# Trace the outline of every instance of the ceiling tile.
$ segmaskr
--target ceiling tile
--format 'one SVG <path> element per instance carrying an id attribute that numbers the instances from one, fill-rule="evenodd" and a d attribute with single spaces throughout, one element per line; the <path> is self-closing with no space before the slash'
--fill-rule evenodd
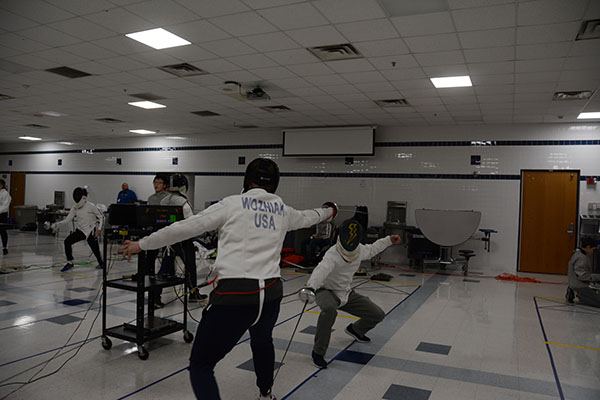
<path id="1" fill-rule="evenodd" d="M 317 26 L 319 27 L 314 27 L 296 30 L 287 31 L 286 34 L 305 47 L 313 47 L 327 45 L 341 44 L 347 41 L 345 37 L 339 33 L 339 31 L 332 26 Z"/>
<path id="2" fill-rule="evenodd" d="M 464 54 L 465 58 L 468 63 L 489 62 L 494 62 L 514 60 L 515 58 L 515 46 L 508 46 L 506 47 L 493 47 L 474 49 L 468 49 L 464 50 Z"/>
<path id="3" fill-rule="evenodd" d="M 146 20 L 150 21 L 158 27 L 165 27 L 169 25 L 184 23 L 196 19 L 197 17 L 187 9 L 170 0 L 146 0 L 146 1 L 130 5 L 124 8 Z"/>
<path id="4" fill-rule="evenodd" d="M 401 55 L 382 57 L 368 58 L 369 61 L 376 69 L 381 70 L 399 68 L 414 68 L 419 66 L 413 56 L 408 54 Z"/>
<path id="5" fill-rule="evenodd" d="M 569 54 L 571 56 L 591 56 L 598 55 L 600 52 L 598 49 L 599 45 L 597 38 L 596 40 L 582 40 L 573 42 Z M 561 57 L 566 56 L 563 54 L 558 54 L 552 55 L 552 54 L 547 57 Z"/>
<path id="6" fill-rule="evenodd" d="M 470 78 L 474 86 L 483 85 L 500 85 L 513 84 L 515 80 L 514 78 L 514 74 L 501 74 L 497 75 L 475 75 Z"/>
<path id="7" fill-rule="evenodd" d="M 567 57 L 572 46 L 572 42 L 556 42 L 554 43 L 528 45 L 524 45 L 516 46 L 517 60 L 537 59 L 544 58 L 550 58 Z"/>
<path id="8" fill-rule="evenodd" d="M 116 33 L 92 22 L 83 18 L 74 18 L 67 20 L 61 21 L 50 24 L 48 26 L 64 33 L 80 39 L 84 41 L 89 41 L 114 36 L 116 35 Z"/>
<path id="9" fill-rule="evenodd" d="M 426 76 L 431 77 L 460 76 L 469 75 L 469 68 L 464 64 L 456 64 L 452 65 L 428 66 L 422 68 L 426 75 Z"/>
<path id="10" fill-rule="evenodd" d="M 303 3 L 286 6 L 259 10 L 258 13 L 267 20 L 282 30 L 290 30 L 303 28 L 322 25 L 327 25 L 328 21 L 309 3 Z"/>
<path id="11" fill-rule="evenodd" d="M 242 41 L 261 52 L 291 49 L 298 48 L 301 46 L 282 32 L 272 32 L 274 33 L 269 33 L 245 37 L 241 38 Z"/>
<path id="12" fill-rule="evenodd" d="M 332 23 L 340 23 L 366 20 L 387 17 L 379 5 L 376 0 L 323 0 L 314 3 L 315 7 Z"/>
<path id="13" fill-rule="evenodd" d="M 55 61 L 45 59 L 40 57 L 35 54 L 23 54 L 15 56 L 3 58 L 5 62 L 14 63 L 31 68 L 41 70 L 58 67 L 63 65 L 62 62 L 59 66 Z"/>
<path id="14" fill-rule="evenodd" d="M 517 73 L 524 72 L 552 71 L 561 70 L 566 58 L 554 58 L 550 59 L 524 60 L 517 60 L 515 63 L 515 70 Z"/>
<path id="15" fill-rule="evenodd" d="M 9 12 L 5 10 L 0 10 L 0 21 L 2 21 L 2 29 L 6 31 L 15 31 L 34 27 L 38 25 L 39 23 L 35 21 L 25 18 L 13 13 Z"/>
<path id="16" fill-rule="evenodd" d="M 463 32 L 459 33 L 459 39 L 462 46 L 464 49 L 479 48 L 497 47 L 506 46 L 511 46 L 515 44 L 515 28 L 510 28 L 506 29 L 499 29 L 471 32 Z"/>
<path id="17" fill-rule="evenodd" d="M 58 7 L 71 13 L 80 15 L 93 13 L 109 9 L 115 7 L 115 5 L 107 0 L 81 1 L 82 0 L 46 0 L 46 2 L 54 5 Z"/>
<path id="18" fill-rule="evenodd" d="M 469 70 L 471 75 L 479 75 L 502 74 L 507 74 L 515 72 L 515 62 L 511 61 L 504 61 L 506 62 L 484 63 L 475 63 L 469 64 Z"/>
<path id="19" fill-rule="evenodd" d="M 37 41 L 52 47 L 58 47 L 72 44 L 80 42 L 80 40 L 72 36 L 66 34 L 54 29 L 50 28 L 47 26 L 36 26 L 38 27 L 30 28 L 25 30 L 19 31 L 19 34 L 30 39 Z"/>
<path id="20" fill-rule="evenodd" d="M 341 60 L 324 63 L 336 72 L 341 73 L 361 72 L 366 71 L 371 71 L 375 69 L 367 60 L 363 59 L 354 59 L 350 60 Z"/>
<path id="21" fill-rule="evenodd" d="M 167 30 L 193 43 L 200 43 L 217 40 L 225 39 L 230 37 L 229 34 L 209 22 L 205 20 L 197 20 L 195 21 L 169 26 Z"/>
<path id="22" fill-rule="evenodd" d="M 387 70 L 381 71 L 381 74 L 391 81 L 406 80 L 411 80 L 425 78 L 426 76 L 421 68 L 411 68 L 409 69 L 401 69 Z"/>
<path id="23" fill-rule="evenodd" d="M 40 0 L 30 0 L 26 1 L 18 0 L 2 0 L 0 7 L 13 13 L 18 15 L 25 16 L 29 19 L 45 24 L 74 17 L 74 14 L 71 13 L 47 3 L 47 2 Z"/>
<path id="24" fill-rule="evenodd" d="M 389 56 L 410 53 L 408 48 L 402 39 L 396 38 L 397 39 L 392 39 L 360 42 L 354 43 L 355 47 L 365 56 L 368 57 Z"/>
<path id="25" fill-rule="evenodd" d="M 580 28 L 580 22 L 570 22 L 565 23 L 546 25 L 533 26 L 517 27 L 517 45 L 542 43 L 570 41 L 574 40 Z"/>
<path id="26" fill-rule="evenodd" d="M 405 38 L 404 40 L 412 53 L 425 53 L 437 51 L 445 51 L 459 49 L 460 47 L 456 34 L 452 33 L 450 34 L 446 34 Z"/>
<path id="27" fill-rule="evenodd" d="M 284 50 L 272 52 L 264 53 L 268 56 L 282 65 L 286 65 L 287 66 L 296 64 L 300 64 L 313 63 L 319 60 L 306 49 L 293 49 L 291 50 Z"/>
<path id="28" fill-rule="evenodd" d="M 520 2 L 517 12 L 517 21 L 519 26 L 528 25 L 536 25 L 553 23 L 577 20 L 581 19 L 588 3 L 588 0 L 571 0 L 567 1 L 559 0 L 537 0 L 539 1 Z"/>
<path id="29" fill-rule="evenodd" d="M 307 0 L 242 0 L 246 5 L 254 9 L 258 9 L 275 7 L 297 3 L 305 2 Z"/>
<path id="30" fill-rule="evenodd" d="M 199 46 L 195 45 L 189 45 L 185 46 L 182 46 L 160 50 L 164 53 L 177 58 L 183 61 L 192 63 L 197 61 L 216 58 L 214 54 Z"/>
<path id="31" fill-rule="evenodd" d="M 275 79 L 288 78 L 295 77 L 295 74 L 288 69 L 283 67 L 279 67 L 256 68 L 251 70 L 252 73 L 258 76 L 263 79 L 268 80 Z"/>
<path id="32" fill-rule="evenodd" d="M 315 63 L 292 65 L 288 66 L 288 69 L 301 76 L 327 75 L 333 73 L 333 70 L 324 63 L 320 62 Z"/>
<path id="33" fill-rule="evenodd" d="M 254 11 L 218 17 L 210 19 L 210 22 L 231 34 L 235 36 L 239 36 L 252 35 L 276 31 L 278 29 L 269 23 L 260 15 Z"/>
<path id="34" fill-rule="evenodd" d="M 360 42 L 372 40 L 380 40 L 384 39 L 397 38 L 398 34 L 388 19 L 381 19 L 377 20 L 373 20 L 349 23 L 336 25 L 336 27 L 346 38 L 352 42 Z"/>
<path id="35" fill-rule="evenodd" d="M 458 10 L 451 11 L 455 24 L 457 31 L 483 30 L 508 27 L 512 27 L 516 25 L 515 17 L 516 11 L 516 5 L 513 4 Z"/>
<path id="36" fill-rule="evenodd" d="M 149 29 L 153 29 L 157 27 L 153 24 L 122 8 L 109 9 L 109 10 L 87 15 L 83 17 L 110 30 L 123 34 L 131 33 Z"/>
<path id="37" fill-rule="evenodd" d="M 248 54 L 256 53 L 256 50 L 250 47 L 244 43 L 240 40 L 231 38 L 233 39 L 228 39 L 220 40 L 204 43 L 202 43 L 202 47 L 222 57 L 227 57 Z"/>
<path id="38" fill-rule="evenodd" d="M 228 58 L 228 62 L 229 61 L 246 69 L 260 68 L 267 67 L 272 67 L 277 66 L 277 63 L 263 54 L 251 54 L 249 55 L 242 55 Z"/>
<path id="39" fill-rule="evenodd" d="M 11 33 L 0 34 L 0 45 L 10 48 L 14 50 L 19 50 L 20 52 L 29 53 L 42 50 L 49 48 L 50 47 L 35 40 L 32 40 L 20 35 Z"/>
<path id="40" fill-rule="evenodd" d="M 304 79 L 316 86 L 323 86 L 340 85 L 349 83 L 339 75 L 335 74 L 330 75 L 308 76 L 304 77 Z"/>
<path id="41" fill-rule="evenodd" d="M 355 93 L 360 91 L 354 86 L 350 84 L 344 84 L 346 85 L 325 86 L 321 86 L 321 90 L 329 94 L 334 94 Z"/>
<path id="42" fill-rule="evenodd" d="M 465 61 L 461 51 L 446 51 L 445 52 L 429 53 L 416 54 L 415 57 L 419 63 L 423 66 L 450 65 L 453 64 L 463 64 Z"/>
<path id="43" fill-rule="evenodd" d="M 122 55 L 126 55 L 144 52 L 146 52 L 152 49 L 151 47 L 142 44 L 123 35 L 97 40 L 88 43 L 102 47 L 108 50 Z"/>
<path id="44" fill-rule="evenodd" d="M 560 71 L 547 71 L 543 72 L 519 73 L 515 73 L 515 81 L 517 84 L 524 83 L 530 83 L 547 82 L 552 83 L 557 81 L 560 75 Z"/>
<path id="45" fill-rule="evenodd" d="M 177 0 L 177 3 L 187 8 L 203 18 L 210 18 L 230 14 L 238 13 L 251 10 L 239 0 L 204 0 L 200 1 L 196 0 Z"/>
<path id="46" fill-rule="evenodd" d="M 451 16 L 449 12 L 441 12 L 437 13 L 390 18 L 392 22 L 402 37 L 428 35 L 453 32 L 455 31 Z"/>

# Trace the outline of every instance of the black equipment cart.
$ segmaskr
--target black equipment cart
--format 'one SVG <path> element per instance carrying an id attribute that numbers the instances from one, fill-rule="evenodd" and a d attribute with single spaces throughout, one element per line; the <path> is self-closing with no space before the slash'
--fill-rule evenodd
<path id="1" fill-rule="evenodd" d="M 187 330 L 187 313 L 188 309 L 187 296 L 183 295 L 183 323 L 176 321 L 154 316 L 154 296 L 150 295 L 153 290 L 181 285 L 185 285 L 185 279 L 176 277 L 167 279 L 159 279 L 154 272 L 154 257 L 149 257 L 147 251 L 143 251 L 138 255 L 136 280 L 129 278 L 107 279 L 107 268 L 103 269 L 102 328 L 102 347 L 107 350 L 113 346 L 109 336 L 132 342 L 137 344 L 138 355 L 140 359 L 145 360 L 149 357 L 149 352 L 144 343 L 178 331 L 183 331 L 184 341 L 190 344 L 193 340 L 193 334 Z M 114 204 L 109 207 L 109 218 L 108 225 L 105 229 L 104 244 L 104 253 L 107 258 L 107 245 L 109 241 L 116 241 L 121 242 L 125 239 L 136 240 L 145 236 L 173 222 L 183 219 L 183 211 L 181 206 L 158 206 L 119 204 Z M 136 292 L 136 316 L 135 323 L 126 323 L 108 328 L 106 323 L 107 291 L 108 287 Z M 145 317 L 145 303 L 146 293 L 148 293 L 148 313 Z"/>

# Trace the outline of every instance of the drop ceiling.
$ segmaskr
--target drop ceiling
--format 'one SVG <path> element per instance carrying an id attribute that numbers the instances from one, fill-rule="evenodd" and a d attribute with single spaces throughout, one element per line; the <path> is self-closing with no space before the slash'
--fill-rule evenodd
<path id="1" fill-rule="evenodd" d="M 19 136 L 34 136 L 50 142 L 137 136 L 128 130 L 141 129 L 157 131 L 157 135 L 186 137 L 236 131 L 239 126 L 257 126 L 251 129 L 240 130 L 240 134 L 289 127 L 359 125 L 402 126 L 577 122 L 578 113 L 600 111 L 600 39 L 575 40 L 584 21 L 600 19 L 600 0 L 546 0 L 524 1 L 498 0 L 438 0 L 420 4 L 412 1 L 370 0 L 142 0 L 1 0 L 0 5 L 0 143 L 17 143 Z M 124 34 L 160 27 L 185 39 L 193 44 L 157 51 L 129 38 Z M 350 44 L 362 57 L 323 62 L 307 48 Z M 428 78 L 469 74 L 473 87 L 436 89 Z M 127 105 L 145 96 L 167 107 L 148 111 Z M 557 92 L 592 91 L 592 97 L 554 100 Z M 86 73 L 73 78 L 46 71 L 65 67 Z M 244 95 L 258 86 L 269 96 L 251 101 Z M 185 64 L 180 76 L 163 67 Z M 191 65 L 204 73 L 186 75 Z M 382 100 L 399 105 L 387 108 Z"/>

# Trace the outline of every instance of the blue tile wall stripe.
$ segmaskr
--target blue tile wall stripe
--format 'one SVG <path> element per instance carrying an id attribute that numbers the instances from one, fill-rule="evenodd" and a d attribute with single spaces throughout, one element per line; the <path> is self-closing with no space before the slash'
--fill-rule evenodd
<path id="1" fill-rule="evenodd" d="M 294 172 L 282 172 L 281 177 L 306 177 L 329 178 L 373 178 L 396 179 L 448 179 L 471 180 L 520 180 L 520 175 L 514 174 L 436 174 L 414 173 L 350 173 L 346 172 L 334 173 L 316 173 Z M 27 174 L 52 175 L 114 175 L 153 176 L 158 172 L 152 171 L 19 171 Z M 244 176 L 244 172 L 192 172 L 178 171 L 179 173 L 190 174 L 197 176 L 206 176 L 239 177 Z M 600 181 L 600 175 L 581 175 L 579 181 L 586 181 L 587 178 L 594 178 Z M 12 171 L 0 171 L 0 173 L 10 174 Z"/>
<path id="2" fill-rule="evenodd" d="M 405 142 L 375 142 L 375 147 L 474 147 L 497 146 L 570 146 L 593 145 L 600 145 L 600 140 L 476 140 L 474 141 L 427 141 Z M 33 151 L 0 152 L 0 155 L 22 155 L 45 154 L 72 154 L 88 152 L 98 153 L 121 152 L 149 152 L 172 151 L 224 150 L 265 149 L 282 149 L 284 144 L 256 144 L 252 145 L 217 145 L 195 146 L 174 146 L 152 147 L 120 148 L 80 149 Z"/>

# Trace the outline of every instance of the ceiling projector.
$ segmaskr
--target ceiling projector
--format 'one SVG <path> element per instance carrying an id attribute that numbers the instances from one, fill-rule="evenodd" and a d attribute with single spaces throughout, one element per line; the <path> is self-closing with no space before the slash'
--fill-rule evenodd
<path id="1" fill-rule="evenodd" d="M 256 87 L 256 88 L 246 92 L 246 98 L 249 100 L 269 100 L 270 96 L 261 88 L 260 87 Z"/>

